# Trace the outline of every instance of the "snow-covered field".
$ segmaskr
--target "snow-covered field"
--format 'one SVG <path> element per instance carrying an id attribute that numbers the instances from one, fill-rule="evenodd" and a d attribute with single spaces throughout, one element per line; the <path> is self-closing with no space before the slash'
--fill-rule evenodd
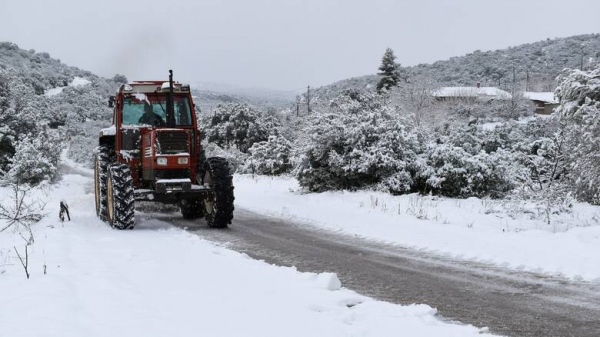
<path id="1" fill-rule="evenodd" d="M 550 225 L 543 206 L 517 202 L 512 203 L 473 198 L 463 200 L 414 195 L 393 196 L 385 193 L 364 191 L 348 192 L 302 193 L 295 179 L 283 177 L 274 178 L 239 175 L 234 180 L 237 205 L 268 215 L 292 219 L 298 222 L 321 227 L 458 258 L 495 264 L 509 268 L 559 276 L 585 281 L 600 282 L 600 207 L 576 203 L 570 213 L 550 214 Z"/>
<path id="2" fill-rule="evenodd" d="M 269 336 L 476 336 L 482 331 L 474 327 L 442 322 L 435 315 L 435 309 L 425 305 L 400 306 L 373 300 L 343 288 L 334 274 L 301 273 L 292 268 L 273 266 L 208 242 L 166 223 L 140 216 L 143 220 L 133 231 L 116 231 L 97 220 L 94 213 L 90 178 L 72 172 L 90 173 L 72 167 L 59 183 L 43 191 L 38 190 L 31 196 L 48 202 L 45 211 L 49 214 L 33 227 L 36 242 L 29 247 L 29 270 L 31 277 L 28 281 L 13 249 L 13 245 L 23 253 L 25 244 L 22 238 L 12 231 L 0 233 L 0 337 L 34 336 Z M 61 198 L 70 204 L 72 222 L 59 223 L 57 214 Z M 253 182 L 238 179 L 242 201 L 248 205 L 248 193 L 244 186 Z M 10 199 L 8 189 L 0 189 L 0 201 L 6 202 Z M 269 184 L 261 184 L 263 194 L 271 188 Z M 281 196 L 279 189 L 273 189 L 274 198 Z"/>

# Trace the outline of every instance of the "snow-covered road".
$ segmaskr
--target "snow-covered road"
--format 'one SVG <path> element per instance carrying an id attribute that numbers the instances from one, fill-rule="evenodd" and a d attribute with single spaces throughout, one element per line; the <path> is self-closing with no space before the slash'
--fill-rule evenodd
<path id="1" fill-rule="evenodd" d="M 204 240 L 166 221 L 138 213 L 139 223 L 134 231 L 115 231 L 95 218 L 90 178 L 80 174 L 66 173 L 61 182 L 44 191 L 37 191 L 35 196 L 48 201 L 46 209 L 48 216 L 34 226 L 35 243 L 29 247 L 29 270 L 31 277 L 28 281 L 13 251 L 13 245 L 23 252 L 24 242 L 20 236 L 11 232 L 0 233 L 0 337 L 41 336 L 145 336 L 383 336 L 477 336 L 482 331 L 476 327 L 441 321 L 436 315 L 436 310 L 426 305 L 398 305 L 371 299 L 344 288 L 333 273 L 299 273 L 295 268 L 274 266 Z M 64 199 L 70 204 L 72 221 L 61 224 L 57 217 L 59 199 Z M 3 203 L 9 198 L 7 189 L 0 191 L 0 199 Z"/>
<path id="2" fill-rule="evenodd" d="M 438 309 L 438 313 L 447 318 L 479 326 L 488 326 L 493 333 L 520 336 L 598 336 L 600 332 L 600 287 L 594 284 L 566 282 L 562 279 L 549 278 L 539 274 L 513 271 L 480 263 L 456 260 L 425 252 L 388 245 L 345 234 L 312 228 L 286 220 L 258 214 L 238 207 L 231 230 L 217 231 L 207 229 L 204 224 L 182 219 L 176 214 L 153 214 L 149 217 L 174 224 L 206 239 L 217 242 L 256 258 L 280 265 L 296 266 L 302 271 L 333 271 L 339 276 L 345 286 L 381 300 L 403 304 L 410 303 L 425 303 Z"/>
<path id="3" fill-rule="evenodd" d="M 522 201 L 493 200 L 476 198 L 456 199 L 413 194 L 397 196 L 375 191 L 334 191 L 319 193 L 303 193 L 296 180 L 290 177 L 252 177 L 248 175 L 237 175 L 234 180 L 237 205 L 264 214 L 293 221 L 311 228 L 323 228 L 430 253 L 450 258 L 484 263 L 518 271 L 529 271 L 542 275 L 600 284 L 600 207 L 582 203 L 575 203 L 569 212 L 552 213 L 548 225 L 543 207 Z"/>

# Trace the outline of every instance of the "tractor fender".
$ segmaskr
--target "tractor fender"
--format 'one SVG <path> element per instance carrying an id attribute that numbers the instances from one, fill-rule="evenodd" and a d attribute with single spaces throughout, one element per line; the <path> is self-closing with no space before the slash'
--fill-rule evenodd
<path id="1" fill-rule="evenodd" d="M 103 145 L 114 146 L 116 133 L 116 128 L 113 124 L 113 126 L 106 128 L 100 130 L 99 135 L 99 145 Z"/>

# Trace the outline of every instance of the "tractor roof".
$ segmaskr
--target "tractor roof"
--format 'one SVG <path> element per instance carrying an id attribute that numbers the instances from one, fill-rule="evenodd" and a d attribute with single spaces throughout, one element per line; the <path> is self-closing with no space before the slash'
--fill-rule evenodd
<path id="1" fill-rule="evenodd" d="M 128 83 L 121 86 L 119 91 L 123 93 L 163 93 L 169 91 L 169 81 L 133 81 Z M 190 92 L 190 86 L 188 85 L 177 82 L 173 82 L 174 92 L 178 93 L 183 92 Z"/>

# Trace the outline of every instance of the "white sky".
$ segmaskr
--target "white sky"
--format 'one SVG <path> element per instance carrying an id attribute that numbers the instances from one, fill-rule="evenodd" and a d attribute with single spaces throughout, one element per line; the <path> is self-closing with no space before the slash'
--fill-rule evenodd
<path id="1" fill-rule="evenodd" d="M 188 81 L 217 82 L 243 86 L 292 90 L 310 85 L 319 86 L 349 77 L 375 73 L 385 48 L 392 47 L 403 65 L 427 63 L 479 50 L 498 49 L 548 38 L 600 32 L 600 0 L 304 0 L 222 0 L 202 1 L 106 0 L 100 1 L 36 0 L 0 0 L 0 41 L 16 42 L 21 48 L 47 52 L 64 62 L 106 76 L 122 73 L 133 79 L 165 78 L 168 68 L 174 69 L 177 79 Z"/>

